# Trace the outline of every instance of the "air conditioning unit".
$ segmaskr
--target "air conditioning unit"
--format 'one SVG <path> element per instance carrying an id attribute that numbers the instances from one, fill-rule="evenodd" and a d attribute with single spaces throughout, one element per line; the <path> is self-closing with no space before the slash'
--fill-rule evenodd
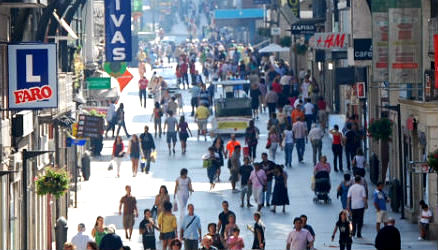
<path id="1" fill-rule="evenodd" d="M 46 0 L 0 0 L 0 6 L 4 7 L 15 8 L 42 8 L 47 7 L 48 3 L 48 1 Z"/>

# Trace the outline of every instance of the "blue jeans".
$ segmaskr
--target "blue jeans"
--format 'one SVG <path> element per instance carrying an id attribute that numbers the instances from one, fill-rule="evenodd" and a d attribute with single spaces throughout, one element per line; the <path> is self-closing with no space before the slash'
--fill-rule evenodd
<path id="1" fill-rule="evenodd" d="M 267 181 L 267 189 L 265 193 L 265 201 L 267 204 L 271 204 L 270 203 L 272 191 L 272 179 L 271 181 Z"/>
<path id="2" fill-rule="evenodd" d="M 303 161 L 303 157 L 305 149 L 305 139 L 303 138 L 299 138 L 301 139 L 295 139 L 296 146 L 298 155 L 298 158 L 300 162 Z"/>
<path id="3" fill-rule="evenodd" d="M 294 143 L 286 143 L 285 148 L 285 165 L 287 166 L 291 166 L 292 164 L 292 154 L 294 146 Z"/>

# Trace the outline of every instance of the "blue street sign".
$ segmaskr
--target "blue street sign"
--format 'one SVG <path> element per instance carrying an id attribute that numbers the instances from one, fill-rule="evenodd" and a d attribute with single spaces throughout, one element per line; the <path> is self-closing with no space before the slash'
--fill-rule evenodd
<path id="1" fill-rule="evenodd" d="M 128 62 L 132 60 L 132 56 L 131 27 L 131 0 L 105 0 L 105 53 L 107 62 Z"/>
<path id="2" fill-rule="evenodd" d="M 58 104 L 57 79 L 57 65 L 56 44 L 17 44 L 8 46 L 9 78 L 9 109 L 31 109 L 56 108 Z"/>
<path id="3" fill-rule="evenodd" d="M 253 4 L 261 4 L 259 5 L 263 4 L 267 4 L 267 5 L 271 4 L 271 0 L 253 0 Z"/>

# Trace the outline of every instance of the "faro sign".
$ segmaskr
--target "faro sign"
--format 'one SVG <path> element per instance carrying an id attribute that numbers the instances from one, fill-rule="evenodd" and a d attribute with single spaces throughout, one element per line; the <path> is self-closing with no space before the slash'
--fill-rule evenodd
<path id="1" fill-rule="evenodd" d="M 106 61 L 111 62 L 124 62 L 131 61 L 132 57 L 131 46 L 131 0 L 105 0 L 105 40 L 106 44 L 105 49 Z"/>
<path id="2" fill-rule="evenodd" d="M 9 109 L 31 109 L 54 108 L 58 107 L 57 76 L 57 65 L 56 44 L 18 44 L 8 46 L 9 82 Z"/>

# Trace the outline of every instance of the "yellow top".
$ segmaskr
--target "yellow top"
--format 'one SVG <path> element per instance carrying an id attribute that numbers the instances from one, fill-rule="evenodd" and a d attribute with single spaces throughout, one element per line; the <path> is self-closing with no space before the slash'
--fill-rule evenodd
<path id="1" fill-rule="evenodd" d="M 173 232 L 177 229 L 177 225 L 176 218 L 173 214 L 165 214 L 163 211 L 158 217 L 158 224 L 161 230 L 159 231 L 162 233 L 166 233 Z"/>
<path id="2" fill-rule="evenodd" d="M 198 107 L 196 111 L 196 118 L 200 120 L 203 120 L 208 119 L 209 113 L 208 107 L 207 109 L 206 107 L 201 105 L 201 106 Z"/>

